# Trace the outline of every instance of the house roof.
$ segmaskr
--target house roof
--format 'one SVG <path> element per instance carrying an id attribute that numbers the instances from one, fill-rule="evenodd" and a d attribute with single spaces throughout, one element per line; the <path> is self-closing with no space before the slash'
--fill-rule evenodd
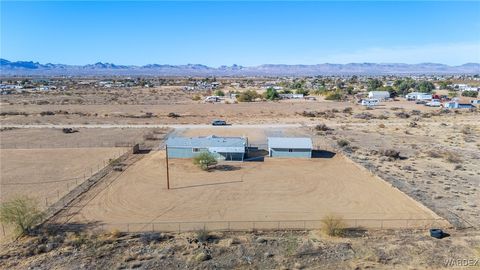
<path id="1" fill-rule="evenodd" d="M 205 137 L 172 137 L 168 138 L 166 143 L 168 147 L 196 148 L 211 148 L 222 149 L 226 150 L 228 148 L 245 148 L 246 144 L 246 139 L 241 137 L 220 137 L 213 135 Z"/>
<path id="2" fill-rule="evenodd" d="M 268 137 L 267 139 L 269 148 L 283 148 L 302 149 L 312 149 L 313 147 L 311 138 L 289 137 Z"/>

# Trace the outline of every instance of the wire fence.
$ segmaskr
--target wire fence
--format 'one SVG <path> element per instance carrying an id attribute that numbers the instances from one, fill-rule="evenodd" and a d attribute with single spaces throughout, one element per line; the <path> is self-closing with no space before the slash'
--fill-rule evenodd
<path id="1" fill-rule="evenodd" d="M 39 208 L 43 210 L 48 208 L 55 203 L 60 200 L 71 191 L 85 182 L 94 177 L 105 168 L 109 166 L 127 153 L 131 152 L 131 148 L 125 148 L 123 147 L 118 149 L 112 156 L 89 168 L 85 168 L 72 174 L 72 177 L 60 179 L 36 179 L 30 182 L 18 181 L 14 179 L 9 179 L 8 182 L 4 180 L 0 185 L 4 194 L 13 193 L 17 193 L 16 191 L 20 190 L 22 191 L 35 189 L 38 191 L 32 191 L 29 196 L 37 201 Z M 42 195 L 37 195 L 39 193 Z"/>
<path id="2" fill-rule="evenodd" d="M 174 232 L 178 233 L 187 232 L 192 232 L 201 230 L 212 231 L 229 231 L 280 230 L 314 230 L 322 228 L 324 220 L 273 220 L 271 221 L 201 221 L 197 222 L 191 221 L 165 222 L 131 223 L 104 223 L 93 225 L 87 225 L 91 229 L 96 229 L 106 231 L 117 230 L 123 232 Z M 341 219 L 344 223 L 345 228 L 350 229 L 414 229 L 441 228 L 449 226 L 449 222 L 444 219 Z M 64 229 L 67 228 L 74 231 L 83 229 L 87 226 L 84 224 L 59 224 L 53 226 L 60 226 Z"/>
<path id="3" fill-rule="evenodd" d="M 135 142 L 126 141 L 124 142 L 119 142 L 97 141 L 86 141 L 84 142 L 63 142 L 41 143 L 33 142 L 11 143 L 4 143 L 0 144 L 0 149 L 35 149 L 68 148 L 100 148 L 127 147 L 131 147 L 137 143 Z"/>

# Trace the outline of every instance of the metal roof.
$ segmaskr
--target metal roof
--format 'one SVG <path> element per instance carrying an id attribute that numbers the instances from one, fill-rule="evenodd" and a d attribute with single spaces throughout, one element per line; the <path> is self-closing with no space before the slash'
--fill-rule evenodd
<path id="1" fill-rule="evenodd" d="M 280 148 L 299 149 L 312 149 L 313 147 L 311 138 L 289 137 L 268 137 L 267 139 L 269 148 Z"/>
<path id="2" fill-rule="evenodd" d="M 201 137 L 190 137 L 192 138 L 184 137 L 171 137 L 167 139 L 166 143 L 168 147 L 196 148 L 245 148 L 246 144 L 246 139 L 241 137 L 220 137 L 212 135 L 213 136 Z"/>

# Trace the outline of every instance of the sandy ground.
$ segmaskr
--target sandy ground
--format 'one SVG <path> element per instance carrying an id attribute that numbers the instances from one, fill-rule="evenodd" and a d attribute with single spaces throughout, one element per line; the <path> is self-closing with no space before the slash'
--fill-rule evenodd
<path id="1" fill-rule="evenodd" d="M 190 160 L 170 160 L 171 191 L 166 189 L 166 184 L 164 152 L 159 151 L 150 153 L 142 160 L 134 164 L 102 192 L 86 203 L 82 210 L 71 221 L 83 222 L 120 223 L 158 222 L 169 221 L 252 221 L 291 220 L 321 220 L 326 214 L 334 213 L 346 219 L 431 219 L 439 217 L 388 184 L 373 176 L 339 155 L 329 159 L 313 159 L 309 160 L 291 159 L 267 159 L 263 162 L 225 163 L 229 170 L 216 170 L 212 172 L 203 172 L 193 165 Z M 391 226 L 402 226 L 403 224 L 391 224 Z"/>
<path id="2" fill-rule="evenodd" d="M 124 145 L 128 145 L 144 140 L 142 136 L 153 130 L 141 129 L 113 128 L 109 129 L 95 128 L 78 128 L 76 133 L 67 134 L 63 133 L 61 129 L 51 128 L 45 129 L 20 129 L 4 130 L 0 132 L 0 149 L 9 149 L 16 148 L 20 149 L 45 148 L 100 147 L 114 147 Z"/>
<path id="3" fill-rule="evenodd" d="M 6 201 L 18 195 L 26 195 L 38 200 L 39 205 L 42 209 L 46 204 L 52 203 L 72 189 L 76 184 L 83 181 L 85 176 L 88 177 L 103 167 L 105 163 L 108 163 L 109 159 L 117 157 L 127 150 L 124 148 L 72 148 L 38 149 L 0 149 L 0 161 L 1 171 L 0 175 L 1 191 L 1 201 Z"/>

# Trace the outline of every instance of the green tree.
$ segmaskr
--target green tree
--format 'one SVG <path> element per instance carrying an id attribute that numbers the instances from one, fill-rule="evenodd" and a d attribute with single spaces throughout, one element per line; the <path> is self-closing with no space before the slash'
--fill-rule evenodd
<path id="1" fill-rule="evenodd" d="M 431 93 L 435 88 L 434 84 L 432 82 L 426 81 L 421 81 L 416 85 L 416 89 L 420 92 L 427 93 Z"/>
<path id="2" fill-rule="evenodd" d="M 225 96 L 225 93 L 221 90 L 216 90 L 215 92 L 215 96 L 221 96 L 221 97 Z"/>
<path id="3" fill-rule="evenodd" d="M 374 91 L 383 86 L 383 82 L 381 80 L 377 79 L 369 79 L 367 82 L 367 90 L 370 91 Z"/>
<path id="4" fill-rule="evenodd" d="M 279 98 L 279 94 L 278 93 L 273 87 L 269 87 L 269 89 L 268 87 L 265 93 L 265 98 L 269 100 L 275 100 Z"/>
<path id="5" fill-rule="evenodd" d="M 203 170 L 207 171 L 208 170 L 213 166 L 217 164 L 217 161 L 215 157 L 212 153 L 208 152 L 202 152 L 194 157 L 193 162 L 194 164 L 198 166 Z"/>
<path id="6" fill-rule="evenodd" d="M 35 201 L 27 197 L 19 197 L 0 204 L 0 222 L 7 224 L 13 225 L 18 236 L 29 234 L 35 226 L 42 221 L 44 214 L 39 210 Z"/>
<path id="7" fill-rule="evenodd" d="M 478 91 L 463 91 L 462 94 L 462 96 L 468 97 L 472 97 L 474 98 L 478 96 Z"/>

